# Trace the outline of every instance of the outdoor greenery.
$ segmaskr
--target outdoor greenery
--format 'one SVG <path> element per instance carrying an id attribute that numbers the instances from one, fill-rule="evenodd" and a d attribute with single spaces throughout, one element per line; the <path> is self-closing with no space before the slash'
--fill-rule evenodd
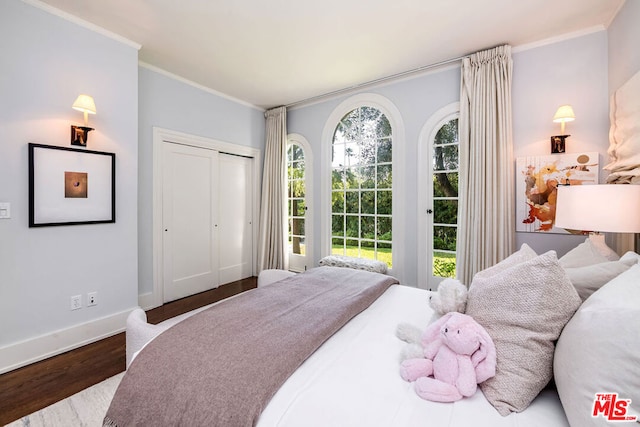
<path id="1" fill-rule="evenodd" d="M 361 107 L 346 114 L 335 129 L 332 148 L 332 254 L 381 260 L 392 267 L 392 143 L 391 126 L 385 115 L 375 108 Z M 456 269 L 455 255 L 457 239 L 458 187 L 458 120 L 454 119 L 444 124 L 436 134 L 433 155 L 433 220 L 433 275 L 441 277 L 455 277 Z M 304 202 L 305 191 L 304 180 L 304 154 L 301 146 L 290 144 L 287 153 L 288 166 L 287 170 L 288 184 L 289 243 L 294 253 L 304 254 L 304 217 L 306 209 Z"/>
<path id="2" fill-rule="evenodd" d="M 433 245 L 434 250 L 433 263 L 433 275 L 441 277 L 455 277 L 455 253 L 457 241 L 458 186 L 458 120 L 454 119 L 444 124 L 436 134 L 434 142 L 434 153 L 433 196 L 434 210 Z M 437 250 L 452 251 L 453 253 L 441 252 Z"/>
<path id="3" fill-rule="evenodd" d="M 392 143 L 391 126 L 386 116 L 377 109 L 369 107 L 360 107 L 345 115 L 336 128 L 333 139 L 332 150 L 332 240 L 335 248 L 334 253 L 354 253 L 354 256 L 383 260 L 391 267 L 392 213 Z"/>
<path id="4" fill-rule="evenodd" d="M 289 242 L 293 254 L 304 254 L 304 229 L 305 221 L 304 217 L 306 209 L 304 200 L 305 194 L 305 172 L 304 153 L 301 147 L 297 144 L 289 144 L 287 151 L 288 209 L 288 230 Z"/>

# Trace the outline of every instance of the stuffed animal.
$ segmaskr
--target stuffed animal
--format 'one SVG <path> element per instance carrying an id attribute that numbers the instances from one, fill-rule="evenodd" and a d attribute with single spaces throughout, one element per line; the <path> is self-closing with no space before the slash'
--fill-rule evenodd
<path id="1" fill-rule="evenodd" d="M 429 304 L 435 312 L 441 315 L 451 312 L 457 312 L 464 313 L 466 308 L 467 292 L 467 287 L 457 280 L 449 278 L 447 278 L 440 283 L 436 292 L 432 293 L 429 300 Z"/>
<path id="2" fill-rule="evenodd" d="M 435 322 L 440 316 L 450 312 L 457 312 L 464 313 L 466 308 L 467 292 L 467 287 L 457 280 L 448 278 L 440 283 L 436 292 L 431 292 L 429 299 L 429 304 L 435 313 L 430 322 Z M 419 358 L 423 356 L 424 348 L 422 341 L 422 330 L 414 325 L 403 323 L 398 325 L 396 332 L 396 336 L 409 344 L 403 348 L 401 355 L 401 361 L 412 358 Z"/>
<path id="3" fill-rule="evenodd" d="M 452 312 L 445 315 L 426 329 L 421 340 L 425 344 L 424 357 L 409 359 L 401 363 L 400 372 L 402 378 L 407 381 L 415 382 L 415 391 L 422 399 L 440 402 L 453 402 L 473 395 L 477 389 L 477 385 L 494 376 L 496 364 L 496 350 L 492 340 L 484 328 L 480 325 L 470 316 L 456 312 Z"/>

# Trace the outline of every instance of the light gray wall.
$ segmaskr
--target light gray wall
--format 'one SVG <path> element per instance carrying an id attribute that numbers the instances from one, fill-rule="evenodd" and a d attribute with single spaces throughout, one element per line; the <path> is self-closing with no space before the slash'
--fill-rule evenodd
<path id="1" fill-rule="evenodd" d="M 614 20 L 608 29 L 609 87 L 609 94 L 611 94 L 640 70 L 640 50 L 639 46 L 640 40 L 640 1 L 634 0 L 627 0 Z"/>
<path id="2" fill-rule="evenodd" d="M 514 156 L 549 154 L 549 136 L 558 131 L 557 125 L 551 122 L 558 105 L 572 103 L 578 119 L 568 125 L 572 136 L 569 140 L 568 151 L 573 152 L 589 150 L 600 152 L 601 165 L 606 154 L 608 125 L 607 80 L 607 36 L 605 30 L 553 44 L 515 51 L 513 55 L 514 67 L 513 98 Z M 417 192 L 416 188 L 419 134 L 426 122 L 435 111 L 459 99 L 460 73 L 459 66 L 363 91 L 380 94 L 386 97 L 398 107 L 405 125 L 406 139 L 405 170 L 393 173 L 403 173 L 407 187 L 406 209 L 401 213 L 407 226 L 406 240 L 402 243 L 406 257 L 405 283 L 416 285 L 418 268 L 423 268 L 424 262 L 417 258 L 417 234 L 411 230 L 417 230 Z M 308 140 L 314 153 L 314 170 L 320 171 L 321 135 L 327 119 L 337 105 L 348 96 L 344 96 L 321 103 L 294 108 L 288 114 L 288 132 L 301 134 Z M 517 244 L 528 243 L 538 252 L 555 248 L 560 256 L 583 239 L 565 235 L 551 234 L 517 233 Z M 313 227 L 315 239 L 314 250 L 316 261 L 324 255 L 320 251 L 321 218 L 315 216 Z M 319 207 L 321 180 L 327 176 L 314 180 L 314 204 Z"/>
<path id="3" fill-rule="evenodd" d="M 139 213 L 138 235 L 139 239 L 139 294 L 151 293 L 153 288 L 152 253 L 152 211 L 153 145 L 153 127 L 158 127 L 245 146 L 264 149 L 264 112 L 260 109 L 242 104 L 196 87 L 148 68 L 140 66 L 139 71 L 139 195 L 138 203 Z"/>
<path id="4" fill-rule="evenodd" d="M 2 0 L 0 7 L 0 202 L 11 202 L 11 219 L 0 220 L 0 361 L 4 346 L 81 324 L 88 323 L 137 306 L 137 168 L 138 158 L 137 135 L 137 49 L 74 24 L 17 0 Z M 70 107 L 81 92 L 92 95 L 96 101 L 97 115 L 90 116 L 90 125 L 97 130 L 90 133 L 88 149 L 116 153 L 116 224 L 106 224 L 28 228 L 28 184 L 27 143 L 32 142 L 69 147 L 70 125 L 83 123 L 83 115 Z M 83 295 L 83 309 L 70 312 L 70 295 Z M 86 293 L 98 291 L 98 306 L 86 307 Z"/>
<path id="5" fill-rule="evenodd" d="M 446 105 L 459 100 L 460 71 L 458 66 L 437 72 L 362 91 L 386 96 L 400 111 L 405 129 L 406 153 L 404 170 L 393 172 L 404 174 L 407 190 L 406 209 L 402 210 L 403 221 L 415 227 L 417 220 L 417 190 L 416 186 L 418 138 L 424 124 L 434 112 Z M 314 161 L 313 171 L 321 171 L 321 139 L 324 126 L 329 116 L 340 103 L 354 94 L 350 94 L 321 103 L 289 110 L 287 119 L 288 133 L 300 133 L 308 140 L 312 148 Z M 414 285 L 417 281 L 417 269 L 421 261 L 417 257 L 417 236 L 409 228 L 404 242 L 399 243 L 404 245 L 405 261 L 405 282 Z M 325 254 L 321 254 L 321 220 L 320 215 L 315 215 L 313 223 L 315 264 Z M 313 196 L 315 206 L 320 206 L 320 196 L 321 180 L 327 178 L 322 176 L 314 180 Z"/>
<path id="6" fill-rule="evenodd" d="M 609 112 L 607 89 L 607 31 L 598 32 L 548 45 L 522 51 L 514 55 L 513 110 L 514 157 L 550 154 L 550 135 L 557 135 L 560 129 L 558 124 L 551 122 L 556 110 L 562 104 L 572 104 L 577 119 L 567 124 L 566 132 L 572 136 L 566 140 L 566 153 L 594 151 L 599 152 L 600 181 L 605 182 L 605 175 L 601 168 L 607 163 Z M 530 233 L 518 232 L 516 238 L 517 246 L 526 243 L 539 253 L 554 249 L 561 256 L 586 238 L 580 236 L 540 233 Z"/>

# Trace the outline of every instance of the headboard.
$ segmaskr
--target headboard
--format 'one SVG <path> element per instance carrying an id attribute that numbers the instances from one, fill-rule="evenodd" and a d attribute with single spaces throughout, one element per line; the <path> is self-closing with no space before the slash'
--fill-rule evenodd
<path id="1" fill-rule="evenodd" d="M 611 162 L 603 168 L 611 172 L 607 179 L 607 183 L 627 183 L 640 184 L 640 101 L 640 71 L 614 92 L 611 98 L 610 113 L 611 128 L 609 133 L 610 145 L 608 152 Z"/>

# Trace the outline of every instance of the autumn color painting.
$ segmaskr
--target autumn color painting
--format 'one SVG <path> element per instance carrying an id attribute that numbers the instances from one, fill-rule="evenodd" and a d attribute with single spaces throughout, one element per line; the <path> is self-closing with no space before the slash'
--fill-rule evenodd
<path id="1" fill-rule="evenodd" d="M 560 229 L 554 226 L 557 191 L 558 185 L 585 185 L 598 183 L 598 153 L 593 151 L 588 153 L 566 154 L 558 154 L 546 156 L 518 157 L 516 164 L 517 181 L 516 186 L 516 231 L 537 232 L 566 233 L 565 229 Z"/>

